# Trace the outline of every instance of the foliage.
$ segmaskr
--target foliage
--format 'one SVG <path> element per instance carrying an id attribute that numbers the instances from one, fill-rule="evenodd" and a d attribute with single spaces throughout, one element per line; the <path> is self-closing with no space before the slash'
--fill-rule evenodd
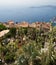
<path id="1" fill-rule="evenodd" d="M 2 24 L 0 24 L 0 31 L 7 29 L 6 26 L 5 26 Z"/>
<path id="2" fill-rule="evenodd" d="M 14 37 L 15 41 L 11 41 L 10 39 L 10 43 L 9 41 L 7 45 L 2 45 L 0 42 L 0 58 L 5 59 L 3 60 L 7 63 L 9 63 L 17 61 L 16 65 L 56 65 L 56 48 L 55 50 L 56 44 L 55 46 L 53 40 L 55 39 L 56 41 L 55 36 L 56 38 L 55 34 L 56 36 L 56 27 L 53 28 L 52 26 L 52 31 L 44 32 L 42 28 L 42 31 L 40 27 L 40 30 L 38 30 L 34 28 L 31 28 L 27 27 L 29 28 L 24 28 L 20 27 L 18 30 L 18 38 L 17 39 L 15 38 L 16 34 L 17 30 L 16 32 L 17 29 L 15 28 L 11 28 L 9 34 L 10 37 L 8 38 L 10 38 Z M 26 43 L 23 45 L 19 48 L 18 49 L 19 37 L 22 38 L 19 40 L 23 42 L 22 43 Z M 23 37 L 28 38 L 28 40 L 25 40 L 23 41 Z M 8 37 L 7 35 L 6 38 Z M 45 46 L 46 44 L 46 48 Z"/>
<path id="3" fill-rule="evenodd" d="M 10 35 L 13 37 L 17 36 L 16 35 L 16 28 L 10 28 Z"/>
<path id="4" fill-rule="evenodd" d="M 22 48 L 22 52 L 23 53 L 19 54 L 18 63 L 18 65 L 24 65 L 25 64 L 26 65 L 27 62 L 27 65 L 28 65 L 32 64 L 30 63 L 35 64 L 33 63 L 35 58 L 35 61 L 37 56 L 39 57 L 40 55 L 40 54 L 39 50 L 38 50 L 35 42 L 30 42 L 32 43 L 28 43 L 28 44 L 23 46 Z M 39 58 L 37 59 L 40 60 Z M 20 52 L 21 52 L 21 51 L 20 50 Z M 37 62 L 38 62 L 38 61 L 37 60 Z"/>
<path id="5" fill-rule="evenodd" d="M 0 45 L 1 56 L 0 54 L 1 59 L 5 59 L 3 60 L 7 63 L 11 63 L 15 61 L 16 57 L 16 55 L 17 45 L 15 45 L 15 42 L 13 43 L 14 42 L 10 43 L 12 42 L 9 43 L 5 46 Z"/>

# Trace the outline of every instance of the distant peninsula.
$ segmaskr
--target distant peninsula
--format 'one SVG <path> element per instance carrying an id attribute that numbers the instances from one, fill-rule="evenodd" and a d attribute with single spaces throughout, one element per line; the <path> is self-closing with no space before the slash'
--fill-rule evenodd
<path id="1" fill-rule="evenodd" d="M 46 8 L 44 7 L 56 8 L 56 6 L 54 5 L 45 5 L 41 6 L 33 6 L 29 8 Z"/>

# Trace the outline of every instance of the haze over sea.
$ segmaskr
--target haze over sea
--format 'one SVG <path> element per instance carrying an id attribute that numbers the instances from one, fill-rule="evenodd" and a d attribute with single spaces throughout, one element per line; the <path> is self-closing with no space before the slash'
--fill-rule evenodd
<path id="1" fill-rule="evenodd" d="M 41 21 L 39 22 L 43 21 L 47 22 L 51 21 L 49 20 L 56 16 L 56 6 L 42 6 L 38 7 L 25 7 L 17 8 L 19 7 L 15 8 L 11 8 L 3 9 L 4 8 L 0 9 L 0 21 L 3 22 L 7 22 L 8 20 L 12 20 L 16 22 L 27 21 L 28 22 L 32 22 Z"/>

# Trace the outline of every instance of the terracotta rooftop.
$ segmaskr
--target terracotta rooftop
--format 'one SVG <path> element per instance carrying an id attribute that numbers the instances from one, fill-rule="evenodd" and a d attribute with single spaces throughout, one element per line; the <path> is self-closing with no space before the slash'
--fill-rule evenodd
<path id="1" fill-rule="evenodd" d="M 29 25 L 29 23 L 24 21 L 20 23 L 18 23 L 18 27 L 28 27 Z"/>
<path id="2" fill-rule="evenodd" d="M 29 27 L 33 27 L 36 28 L 36 23 L 33 23 L 29 24 Z"/>
<path id="3" fill-rule="evenodd" d="M 49 29 L 50 27 L 50 23 L 49 22 L 45 23 L 47 22 L 36 22 L 29 24 L 29 23 L 24 21 L 16 24 L 17 23 L 13 23 L 15 22 L 11 20 L 6 23 L 8 24 L 5 23 L 4 25 L 8 27 L 32 27 L 40 29 L 41 24 L 43 28 Z"/>

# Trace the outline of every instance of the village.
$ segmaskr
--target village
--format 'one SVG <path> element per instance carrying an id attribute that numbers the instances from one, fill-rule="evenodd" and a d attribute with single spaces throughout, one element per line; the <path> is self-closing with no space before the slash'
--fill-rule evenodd
<path id="1" fill-rule="evenodd" d="M 41 24 L 43 28 L 49 30 L 50 28 L 50 23 L 48 22 L 37 22 L 29 23 L 25 21 L 20 22 L 16 23 L 18 22 L 14 23 L 14 21 L 10 20 L 10 21 L 3 23 L 2 24 L 9 28 L 14 27 L 18 28 L 19 27 L 31 27 L 35 28 L 40 29 Z"/>

